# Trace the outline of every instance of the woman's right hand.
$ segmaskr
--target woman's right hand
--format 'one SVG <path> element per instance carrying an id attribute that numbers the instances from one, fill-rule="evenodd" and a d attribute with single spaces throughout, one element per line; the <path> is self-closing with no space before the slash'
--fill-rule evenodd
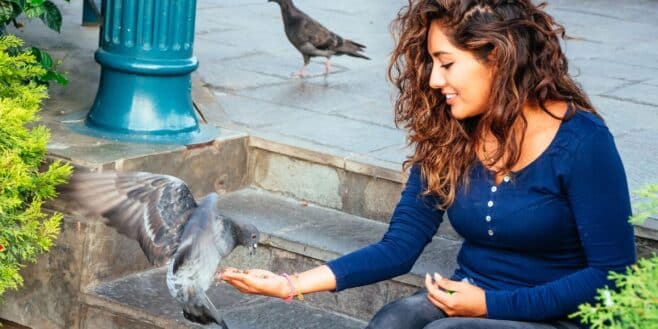
<path id="1" fill-rule="evenodd" d="M 222 271 L 218 272 L 215 277 L 216 282 L 224 281 L 233 286 L 241 292 L 249 294 L 255 294 L 285 299 L 291 295 L 291 288 L 286 278 L 269 271 L 258 269 L 243 270 L 232 268 L 227 268 Z"/>

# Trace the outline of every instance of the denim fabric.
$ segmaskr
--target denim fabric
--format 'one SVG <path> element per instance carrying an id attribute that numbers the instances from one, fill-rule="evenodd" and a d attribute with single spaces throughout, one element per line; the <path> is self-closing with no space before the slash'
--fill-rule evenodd
<path id="1" fill-rule="evenodd" d="M 481 318 L 453 317 L 448 317 L 437 307 L 430 302 L 427 297 L 427 291 L 422 290 L 411 296 L 406 297 L 388 304 L 378 311 L 368 325 L 366 329 L 578 329 L 580 328 L 577 324 L 566 321 L 560 321 L 543 323 L 539 322 L 527 322 L 500 320 Z"/>

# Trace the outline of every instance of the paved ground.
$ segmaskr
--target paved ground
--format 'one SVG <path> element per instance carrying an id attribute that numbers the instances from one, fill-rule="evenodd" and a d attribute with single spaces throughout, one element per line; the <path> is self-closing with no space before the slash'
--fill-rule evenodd
<path id="1" fill-rule="evenodd" d="M 302 62 L 301 55 L 286 41 L 277 4 L 263 0 L 198 0 L 195 51 L 201 64 L 197 73 L 217 97 L 218 109 L 204 113 L 212 124 L 327 153 L 396 169 L 409 151 L 405 147 L 405 133 L 394 127 L 391 103 L 391 89 L 385 79 L 386 64 L 392 45 L 388 24 L 405 0 L 338 0 L 332 1 L 296 0 L 298 6 L 341 35 L 366 44 L 371 61 L 341 56 L 334 60 L 336 72 L 328 77 L 320 75 L 305 79 L 290 78 L 289 74 L 299 68 Z M 571 70 L 589 93 L 594 103 L 604 115 L 615 136 L 627 170 L 631 187 L 636 188 L 650 182 L 658 182 L 658 53 L 658 0 L 639 0 L 624 2 L 609 0 L 549 0 L 549 9 L 577 40 L 567 42 L 565 47 L 571 62 Z M 64 61 L 63 67 L 69 71 L 72 84 L 67 89 L 54 88 L 46 110 L 66 112 L 68 108 L 83 108 L 93 101 L 99 68 L 93 60 L 93 51 L 97 46 L 97 29 L 80 27 L 81 1 L 67 2 L 56 0 L 65 14 L 62 35 L 49 31 L 37 21 L 29 23 L 20 35 L 30 42 L 50 49 Z M 314 62 L 310 68 L 312 73 L 322 73 L 322 62 Z"/>

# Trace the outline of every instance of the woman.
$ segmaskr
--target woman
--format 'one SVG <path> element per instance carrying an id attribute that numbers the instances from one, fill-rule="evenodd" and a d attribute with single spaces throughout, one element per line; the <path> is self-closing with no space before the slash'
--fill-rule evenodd
<path id="1" fill-rule="evenodd" d="M 569 77 L 567 61 L 558 41 L 565 31 L 542 8 L 527 0 L 411 0 L 395 20 L 398 38 L 389 69 L 389 76 L 401 93 L 395 105 L 396 122 L 405 126 L 416 152 L 404 163 L 411 173 L 384 238 L 379 242 L 291 278 L 260 270 L 240 271 L 228 270 L 221 278 L 243 292 L 286 298 L 300 292 L 337 291 L 394 277 L 408 272 L 439 226 L 444 210 L 464 242 L 458 257 L 458 268 L 450 279 L 426 276 L 424 291 L 385 306 L 374 316 L 368 328 L 573 328 L 578 326 L 566 318 L 583 302 L 593 301 L 597 289 L 612 283 L 607 280 L 608 271 L 621 271 L 635 261 L 634 236 L 628 218 L 631 212 L 625 173 L 611 134 L 581 88 Z"/>

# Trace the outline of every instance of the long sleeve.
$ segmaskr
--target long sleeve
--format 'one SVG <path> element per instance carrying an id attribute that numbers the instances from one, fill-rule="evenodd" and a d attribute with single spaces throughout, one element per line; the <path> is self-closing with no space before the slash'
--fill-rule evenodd
<path id="1" fill-rule="evenodd" d="M 543 320 L 561 318 L 576 311 L 579 304 L 586 302 L 593 302 L 598 289 L 607 286 L 612 287 L 614 283 L 606 279 L 610 271 L 622 271 L 629 265 L 635 262 L 635 249 L 632 225 L 628 221 L 631 212 L 628 188 L 623 166 L 612 137 L 607 128 L 601 125 L 594 127 L 591 132 L 581 140 L 576 152 L 572 155 L 568 165 L 568 173 L 564 182 L 565 193 L 575 220 L 578 233 L 587 262 L 587 267 L 551 282 L 530 288 L 521 288 L 513 290 L 486 290 L 486 300 L 489 318 L 515 320 Z"/>
<path id="2" fill-rule="evenodd" d="M 436 207 L 437 201 L 435 197 L 422 195 L 425 186 L 421 177 L 421 169 L 417 166 L 413 166 L 404 190 L 402 191 L 401 198 L 393 213 L 389 227 L 382 239 L 378 242 L 326 263 L 336 276 L 338 291 L 348 288 L 365 285 L 391 278 L 408 272 L 425 247 L 429 243 L 439 227 L 443 212 Z"/>

